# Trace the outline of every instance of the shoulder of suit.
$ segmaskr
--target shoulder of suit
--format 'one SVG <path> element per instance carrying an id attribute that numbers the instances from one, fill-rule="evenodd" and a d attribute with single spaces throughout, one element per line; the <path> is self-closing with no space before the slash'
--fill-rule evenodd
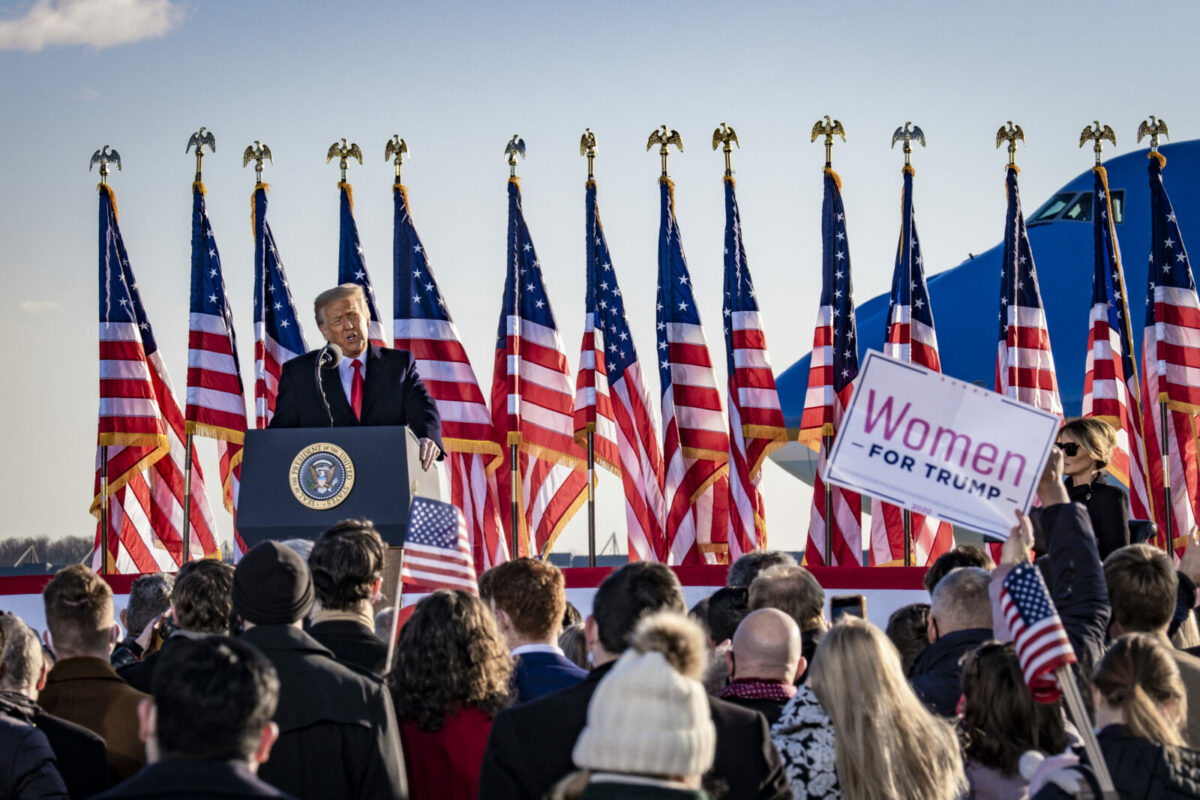
<path id="1" fill-rule="evenodd" d="M 762 714 L 752 709 L 729 702 L 716 697 L 708 696 L 714 724 L 718 726 L 737 726 L 748 725 L 757 726 L 760 719 L 765 719 Z"/>

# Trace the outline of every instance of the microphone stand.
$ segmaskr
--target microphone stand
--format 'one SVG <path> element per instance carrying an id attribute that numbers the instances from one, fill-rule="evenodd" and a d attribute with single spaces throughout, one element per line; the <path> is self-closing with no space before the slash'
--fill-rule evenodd
<path id="1" fill-rule="evenodd" d="M 335 367 L 341 360 L 342 355 L 339 347 L 331 343 L 327 342 L 322 348 L 315 363 L 314 372 L 314 380 L 328 417 L 330 427 L 334 427 L 334 421 L 330 405 L 324 389 L 321 371 L 325 368 Z"/>

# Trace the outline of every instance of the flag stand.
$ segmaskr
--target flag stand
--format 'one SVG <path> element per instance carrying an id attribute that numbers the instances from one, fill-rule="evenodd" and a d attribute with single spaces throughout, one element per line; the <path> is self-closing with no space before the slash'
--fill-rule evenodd
<path id="1" fill-rule="evenodd" d="M 1101 789 L 1104 800 L 1118 798 L 1111 778 L 1073 675 L 1069 665 L 1064 665 L 1057 668 L 1054 673 L 1067 703 L 1069 713 L 1083 742 L 1088 759 Z"/>
<path id="2" fill-rule="evenodd" d="M 1160 449 L 1162 458 L 1164 517 L 1165 524 L 1164 537 L 1164 551 L 1173 552 L 1174 548 L 1174 539 L 1172 529 L 1172 514 L 1171 475 L 1168 437 L 1169 433 L 1168 417 L 1169 411 L 1166 399 L 1160 399 L 1159 404 L 1161 420 Z"/>
<path id="3" fill-rule="evenodd" d="M 394 656 L 399 625 L 399 613 L 401 605 L 403 586 L 403 569 L 404 547 L 399 547 L 399 556 L 396 589 L 394 593 L 392 609 L 392 616 L 384 674 L 390 672 Z"/>
<path id="4" fill-rule="evenodd" d="M 186 436 L 185 445 L 184 485 L 183 508 L 183 519 L 181 532 L 182 538 L 182 563 L 188 563 L 190 559 L 190 516 L 192 485 L 193 434 L 189 432 Z"/>
<path id="5" fill-rule="evenodd" d="M 108 468 L 108 446 L 103 444 L 100 448 L 100 500 L 101 518 L 100 537 L 101 557 L 99 574 L 103 575 L 108 573 L 108 546 L 110 522 L 109 517 Z"/>

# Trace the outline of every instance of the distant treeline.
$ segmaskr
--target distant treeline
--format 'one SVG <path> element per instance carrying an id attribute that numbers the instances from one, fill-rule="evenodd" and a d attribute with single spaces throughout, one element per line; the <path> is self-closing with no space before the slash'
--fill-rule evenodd
<path id="1" fill-rule="evenodd" d="M 92 550 L 94 539 L 89 536 L 50 537 L 46 536 L 32 537 L 0 537 L 0 567 L 14 567 L 19 559 L 23 565 L 49 564 L 59 566 L 81 562 Z"/>

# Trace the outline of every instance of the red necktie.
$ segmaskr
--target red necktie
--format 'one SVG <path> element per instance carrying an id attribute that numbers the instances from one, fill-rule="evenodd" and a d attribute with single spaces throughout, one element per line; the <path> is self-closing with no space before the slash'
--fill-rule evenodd
<path id="1" fill-rule="evenodd" d="M 356 358 L 351 362 L 351 366 L 354 372 L 352 380 L 351 393 L 350 399 L 352 408 L 356 418 L 361 420 L 362 397 L 363 390 L 362 361 Z"/>

